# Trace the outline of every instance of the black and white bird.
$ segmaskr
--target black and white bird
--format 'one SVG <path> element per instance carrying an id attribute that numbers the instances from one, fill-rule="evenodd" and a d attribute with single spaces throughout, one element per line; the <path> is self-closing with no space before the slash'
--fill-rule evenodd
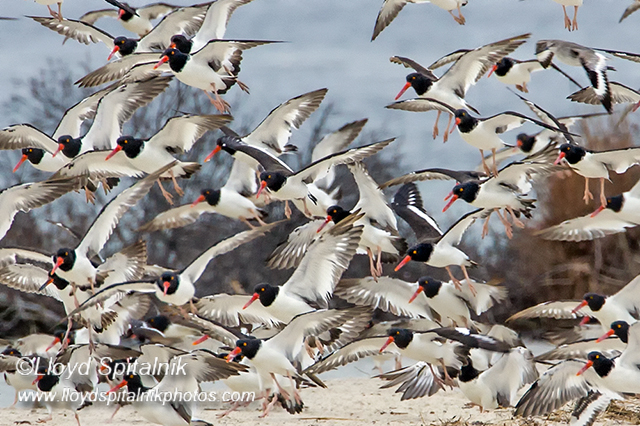
<path id="1" fill-rule="evenodd" d="M 430 3 L 441 8 L 442 9 L 448 11 L 453 18 L 458 24 L 463 25 L 465 24 L 466 20 L 462 14 L 461 7 L 467 4 L 469 0 L 384 0 L 383 4 L 377 16 L 371 41 L 375 40 L 382 31 L 395 19 L 398 14 L 407 4 L 412 3 L 416 4 L 421 3 Z M 453 10 L 457 10 L 458 16 L 454 15 Z"/>
<path id="2" fill-rule="evenodd" d="M 112 0 L 105 0 L 119 9 L 105 9 L 89 11 L 81 16 L 78 20 L 92 25 L 99 19 L 107 17 L 117 19 L 124 29 L 136 34 L 140 37 L 143 37 L 150 32 L 154 26 L 151 21 L 162 18 L 179 7 L 164 3 L 155 3 L 135 8 L 126 3 L 122 3 Z"/>
<path id="3" fill-rule="evenodd" d="M 536 232 L 541 237 L 549 240 L 572 241 L 582 241 L 602 238 L 608 235 L 624 232 L 629 228 L 640 225 L 640 186 L 640 182 L 634 185 L 630 190 L 619 195 L 605 198 L 605 206 L 600 206 L 593 213 L 576 218 L 566 220 L 559 224 Z"/>
<path id="4" fill-rule="evenodd" d="M 392 56 L 391 61 L 414 69 L 415 71 L 406 77 L 406 84 L 396 97 L 396 101 L 408 88 L 413 87 L 419 98 L 390 104 L 385 108 L 418 111 L 437 110 L 438 114 L 433 131 L 434 140 L 438 133 L 438 120 L 442 112 L 449 113 L 450 117 L 443 136 L 445 141 L 448 137 L 450 124 L 453 117 L 448 109 L 441 104 L 447 105 L 455 109 L 467 109 L 479 113 L 476 109 L 467 104 L 464 98 L 467 91 L 473 85 L 498 61 L 512 52 L 526 41 L 530 34 L 525 34 L 496 42 L 471 50 L 462 49 L 447 55 L 425 68 L 411 59 Z M 452 66 L 439 78 L 434 75 L 432 70 L 454 61 Z"/>
<path id="5" fill-rule="evenodd" d="M 537 59 L 523 61 L 508 57 L 504 57 L 492 67 L 487 76 L 488 77 L 495 73 L 497 79 L 501 82 L 508 85 L 514 85 L 520 92 L 528 93 L 528 89 L 527 85 L 531 79 L 531 74 L 544 69 Z"/>
<path id="6" fill-rule="evenodd" d="M 635 104 L 630 111 L 635 112 L 640 106 L 640 93 L 636 90 L 617 82 L 611 81 L 609 85 L 611 96 L 611 101 L 612 105 L 626 103 Z M 593 105 L 599 105 L 601 101 L 593 87 L 588 86 L 573 93 L 566 98 L 571 100 L 571 101 Z"/>
<path id="7" fill-rule="evenodd" d="M 605 180 L 609 180 L 609 175 L 610 171 L 614 171 L 619 174 L 626 172 L 631 167 L 640 163 L 640 148 L 634 147 L 629 148 L 600 151 L 593 151 L 571 143 L 564 143 L 559 148 L 559 154 L 554 164 L 558 164 L 564 160 L 569 166 L 574 171 L 585 178 L 585 183 L 584 200 L 587 204 L 593 197 L 589 189 L 589 179 L 600 179 L 600 198 L 601 206 L 606 207 L 607 203 L 604 188 Z"/>

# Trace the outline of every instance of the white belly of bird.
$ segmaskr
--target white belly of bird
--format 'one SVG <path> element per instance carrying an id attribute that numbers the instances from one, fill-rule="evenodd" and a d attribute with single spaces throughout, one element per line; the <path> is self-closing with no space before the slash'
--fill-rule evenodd
<path id="1" fill-rule="evenodd" d="M 619 213 L 620 220 L 625 220 L 631 223 L 640 223 L 640 199 L 625 194 L 623 207 Z"/>
<path id="2" fill-rule="evenodd" d="M 366 253 L 366 249 L 369 248 L 375 256 L 377 254 L 379 246 L 383 252 L 394 254 L 399 254 L 397 250 L 392 243 L 393 238 L 389 232 L 373 226 L 366 219 L 358 220 L 355 225 L 364 224 L 363 230 L 358 248 L 358 253 L 362 252 Z"/>
<path id="3" fill-rule="evenodd" d="M 194 297 L 195 293 L 195 289 L 194 285 L 187 280 L 183 278 L 179 283 L 176 292 L 172 294 L 164 294 L 164 289 L 157 287 L 155 294 L 158 299 L 166 303 L 172 304 L 176 306 L 181 306 L 187 303 Z"/>
<path id="4" fill-rule="evenodd" d="M 212 84 L 214 84 L 216 88 L 223 88 L 224 84 L 221 78 L 208 64 L 195 61 L 191 58 L 184 67 L 181 72 L 176 73 L 176 78 L 183 83 L 188 85 L 205 91 L 212 92 L 213 88 Z"/>
<path id="5" fill-rule="evenodd" d="M 467 326 L 470 319 L 469 310 L 466 304 L 452 292 L 460 292 L 453 287 L 443 285 L 438 294 L 432 298 L 427 298 L 427 302 L 431 308 L 437 312 L 440 315 L 445 326 L 453 324 L 447 324 L 447 318 L 458 326 Z"/>
<path id="6" fill-rule="evenodd" d="M 215 206 L 211 207 L 215 212 L 224 216 L 235 219 L 244 218 L 249 219 L 259 215 L 257 208 L 251 201 L 234 191 L 232 191 L 222 188 L 221 191 L 220 202 Z"/>
<path id="7" fill-rule="evenodd" d="M 609 178 L 609 172 L 605 165 L 597 161 L 593 161 L 589 158 L 589 154 L 586 154 L 584 158 L 576 164 L 570 166 L 574 171 L 580 175 L 587 178 Z"/>
<path id="8" fill-rule="evenodd" d="M 516 209 L 522 208 L 522 206 L 518 199 L 517 195 L 513 192 L 509 190 L 503 190 L 499 188 L 496 190 L 488 190 L 481 188 L 476 199 L 470 204 L 479 208 L 495 208 L 510 207 Z"/>
<path id="9" fill-rule="evenodd" d="M 472 403 L 480 405 L 485 409 L 494 409 L 498 408 L 497 402 L 493 395 L 493 391 L 489 389 L 481 383 L 479 381 L 479 377 L 465 383 L 459 381 L 458 384 L 462 392 Z"/>
<path id="10" fill-rule="evenodd" d="M 429 259 L 426 263 L 431 266 L 441 268 L 453 265 L 468 265 L 468 256 L 463 252 L 455 247 L 448 245 L 443 245 L 441 246 L 436 246 Z"/>
<path id="11" fill-rule="evenodd" d="M 31 163 L 33 167 L 41 171 L 53 173 L 56 172 L 70 161 L 69 159 L 60 153 L 54 157 L 49 153 L 45 153 L 43 157 L 39 163 L 35 164 Z"/>
<path id="12" fill-rule="evenodd" d="M 281 288 L 278 295 L 274 301 L 270 306 L 265 307 L 266 310 L 279 320 L 286 324 L 290 322 L 294 317 L 300 314 L 313 311 L 314 309 L 305 302 L 297 297 L 288 295 Z"/>
<path id="13" fill-rule="evenodd" d="M 251 362 L 262 376 L 265 372 L 267 377 L 270 373 L 279 374 L 285 376 L 296 373 L 295 367 L 291 363 L 283 354 L 269 346 L 269 341 L 264 341 L 258 352 L 254 358 L 250 360 Z"/>
<path id="14" fill-rule="evenodd" d="M 583 0 L 552 0 L 555 2 L 564 6 L 582 6 L 583 2 Z"/>
<path id="15" fill-rule="evenodd" d="M 453 10 L 457 8 L 458 4 L 462 4 L 465 2 L 461 0 L 430 0 L 429 2 L 447 11 Z M 414 0 L 413 2 L 418 3 L 422 3 L 427 1 L 425 0 Z"/>
<path id="16" fill-rule="evenodd" d="M 90 261 L 85 256 L 77 255 L 73 268 L 69 271 L 64 271 L 59 268 L 56 271 L 56 275 L 65 280 L 71 283 L 74 283 L 79 286 L 85 286 L 94 282 L 95 284 L 96 273 L 96 269 Z"/>
<path id="17" fill-rule="evenodd" d="M 419 96 L 426 98 L 432 98 L 441 101 L 455 109 L 468 109 L 468 106 L 464 100 L 462 100 L 456 95 L 448 90 L 440 90 L 438 83 L 440 82 L 435 82 L 431 88 L 427 92 Z"/>
<path id="18" fill-rule="evenodd" d="M 153 29 L 153 27 L 150 21 L 134 15 L 132 18 L 127 21 L 121 20 L 121 25 L 127 30 L 136 34 L 141 35 L 145 35 Z"/>
<path id="19" fill-rule="evenodd" d="M 300 181 L 294 180 L 289 179 L 278 191 L 272 191 L 271 193 L 273 198 L 279 200 L 293 200 L 297 199 L 301 200 L 306 198 L 307 205 L 314 203 L 307 197 L 309 192 L 306 184 Z M 326 216 L 326 212 L 323 212 L 322 216 Z"/>
<path id="20" fill-rule="evenodd" d="M 592 315 L 598 320 L 605 331 L 609 330 L 612 322 L 617 321 L 625 321 L 630 324 L 634 324 L 637 320 L 630 314 L 628 310 L 611 299 L 604 302 L 604 304 L 599 311 L 593 311 Z"/>
<path id="21" fill-rule="evenodd" d="M 136 158 L 127 158 L 134 167 L 148 174 L 152 173 L 164 166 L 174 161 L 175 159 L 172 155 L 162 148 L 150 147 L 145 146 Z M 170 173 L 168 171 L 161 177 L 170 177 Z"/>
<path id="22" fill-rule="evenodd" d="M 513 66 L 505 76 L 500 76 L 496 74 L 496 76 L 500 82 L 509 85 L 521 85 L 530 81 L 531 75 L 529 71 L 528 73 L 526 66 L 529 64 L 514 64 Z"/>
<path id="23" fill-rule="evenodd" d="M 483 123 L 479 123 L 470 133 L 463 133 L 459 131 L 459 133 L 463 140 L 469 144 L 479 149 L 484 150 L 498 149 L 502 148 L 505 144 L 495 132 L 493 129 L 486 128 Z"/>

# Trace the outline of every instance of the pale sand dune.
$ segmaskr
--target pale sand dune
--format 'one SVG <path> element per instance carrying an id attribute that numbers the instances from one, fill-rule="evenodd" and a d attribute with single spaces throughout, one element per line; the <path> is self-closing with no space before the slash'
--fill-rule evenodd
<path id="1" fill-rule="evenodd" d="M 538 418 L 527 421 L 520 418 L 512 419 L 512 408 L 480 413 L 478 408 L 465 408 L 466 400 L 459 390 L 440 392 L 432 397 L 400 402 L 400 395 L 389 389 L 381 390 L 377 388 L 382 382 L 377 379 L 356 378 L 352 379 L 335 379 L 327 381 L 328 389 L 302 389 L 302 396 L 307 406 L 300 415 L 291 415 L 278 408 L 274 409 L 266 419 L 259 419 L 259 403 L 254 403 L 248 408 L 243 408 L 222 419 L 215 418 L 222 410 L 220 404 L 200 408 L 196 416 L 216 425 L 264 424 L 277 426 L 288 425 L 434 425 L 438 426 L 529 425 L 546 425 L 551 426 L 568 424 L 569 409 L 554 414 L 547 418 Z M 106 423 L 113 409 L 101 406 L 84 408 L 79 414 L 82 426 L 109 424 L 114 426 L 149 425 L 131 406 L 122 408 L 111 423 Z M 640 419 L 640 408 L 635 400 L 624 404 L 618 403 L 616 409 L 599 418 L 597 425 L 626 425 L 637 424 Z M 0 425 L 36 424 L 37 420 L 46 417 L 46 409 L 5 408 L 0 411 Z M 54 420 L 46 424 L 52 426 L 76 426 L 72 412 L 54 412 Z"/>

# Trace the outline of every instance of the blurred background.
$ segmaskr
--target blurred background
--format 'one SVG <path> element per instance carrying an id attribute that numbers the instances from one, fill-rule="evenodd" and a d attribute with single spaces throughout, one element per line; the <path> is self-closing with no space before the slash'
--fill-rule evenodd
<path id="1" fill-rule="evenodd" d="M 290 139 L 300 152 L 284 158 L 294 169 L 310 162 L 310 148 L 325 134 L 357 119 L 370 119 L 356 145 L 397 137 L 392 146 L 367 162 L 371 175 L 379 182 L 415 170 L 431 167 L 474 169 L 480 161 L 478 151 L 464 143 L 455 131 L 446 145 L 430 136 L 436 112 L 416 113 L 385 109 L 404 84 L 408 70 L 388 61 L 391 55 L 407 56 L 426 66 L 454 49 L 473 48 L 522 33 L 532 32 L 531 40 L 510 55 L 523 60 L 533 58 L 536 40 L 558 38 L 589 46 L 640 53 L 637 35 L 640 13 L 617 23 L 631 0 L 587 1 L 578 14 L 580 30 L 569 33 L 563 27 L 562 7 L 550 0 L 471 0 L 463 9 L 467 24 L 460 27 L 448 13 L 430 4 L 409 4 L 374 42 L 369 41 L 382 0 L 256 0 L 235 10 L 226 33 L 226 39 L 280 40 L 286 43 L 258 47 L 244 53 L 240 77 L 251 89 L 250 96 L 234 88 L 225 96 L 235 117 L 230 127 L 242 135 L 252 130 L 273 108 L 292 97 L 323 87 L 330 89 L 322 105 Z M 532 236 L 532 231 L 594 210 L 596 206 L 582 203 L 583 178 L 554 176 L 537 187 L 538 207 L 525 230 L 517 230 L 509 241 L 496 217 L 489 236 L 481 241 L 479 225 L 472 227 L 463 240 L 463 248 L 481 266 L 472 271 L 472 277 L 510 287 L 509 301 L 491 311 L 497 321 L 517 310 L 548 299 L 580 298 L 585 291 L 612 293 L 640 272 L 637 230 L 591 242 L 579 243 L 547 242 Z M 0 42 L 4 48 L 0 79 L 0 127 L 27 122 L 51 135 L 65 110 L 93 91 L 73 86 L 76 80 L 105 63 L 110 50 L 101 44 L 86 46 L 53 33 L 25 16 L 49 16 L 46 7 L 30 1 L 3 1 L 0 16 L 18 19 L 0 21 Z M 243 224 L 210 214 L 189 227 L 140 236 L 134 230 L 170 206 L 156 189 L 126 215 L 102 253 L 107 256 L 143 237 L 149 242 L 149 262 L 180 269 L 210 245 L 245 228 Z M 62 222 L 82 236 L 103 205 L 114 195 L 100 194 L 95 205 L 85 203 L 83 194 L 68 194 L 53 204 L 18 217 L 0 247 L 26 247 L 50 253 L 63 246 L 76 244 L 73 236 L 47 221 Z M 262 262 L 291 229 L 305 221 L 298 213 L 278 231 L 214 260 L 197 286 L 199 295 L 254 289 L 259 282 L 283 283 L 293 271 L 270 271 Z M 22 294 L 0 286 L 0 336 L 22 335 L 38 330 L 45 331 L 62 316 L 62 304 L 42 296 Z M 135 115 L 124 131 L 137 137 L 150 137 L 172 116 L 179 113 L 216 113 L 205 95 L 174 81 L 168 91 Z M 578 88 L 554 70 L 534 73 L 527 97 L 558 117 L 605 111 L 602 107 L 577 104 L 565 99 Z M 577 132 L 586 136 L 580 142 L 596 150 L 636 145 L 638 115 L 617 115 L 587 120 Z M 533 116 L 524 104 L 494 77 L 482 78 L 465 98 L 486 117 L 509 109 Z M 186 195 L 176 203 L 192 202 L 204 187 L 219 188 L 225 183 L 232 157 L 219 155 L 190 180 L 181 182 Z M 458 202 L 444 215 L 441 211 L 452 183 L 423 182 L 419 184 L 425 205 L 445 230 L 471 207 Z M 18 183 L 44 179 L 48 176 L 26 164 L 15 174 L 10 173 L 21 154 L 7 151 L 0 154 L 0 187 L 5 188 Z M 610 63 L 617 71 L 608 73 L 610 79 L 634 88 L 640 86 L 640 64 L 613 58 Z M 110 7 L 101 0 L 66 0 L 61 12 L 73 20 L 87 11 Z M 419 264 L 393 274 L 393 265 L 385 265 L 385 272 L 410 281 L 427 274 L 444 279 L 446 273 Z M 220 132 L 209 132 L 184 159 L 200 162 L 211 150 Z M 609 196 L 629 189 L 640 177 L 636 167 L 606 186 Z M 350 208 L 358 199 L 350 174 L 341 169 L 338 180 L 345 196 L 340 204 Z M 345 277 L 368 276 L 368 260 L 357 255 Z M 103 19 L 96 24 L 114 36 L 128 35 L 115 20 Z M 589 84 L 583 69 L 558 65 L 583 85 Z M 270 221 L 283 217 L 282 206 L 269 206 Z M 504 142 L 514 144 L 519 130 L 504 135 Z M 131 184 L 126 179 L 114 190 L 114 194 Z M 524 126 L 521 130 L 533 134 L 536 126 Z M 403 226 L 402 233 L 413 243 L 410 231 Z M 172 4 L 188 6 L 192 2 L 176 0 Z M 132 6 L 143 6 L 144 1 L 130 0 Z M 415 96 L 411 89 L 402 99 Z"/>

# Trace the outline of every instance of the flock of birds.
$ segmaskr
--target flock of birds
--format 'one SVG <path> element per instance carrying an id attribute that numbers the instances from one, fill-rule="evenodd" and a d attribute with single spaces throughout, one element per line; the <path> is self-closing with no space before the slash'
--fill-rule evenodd
<path id="1" fill-rule="evenodd" d="M 533 183 L 568 169 L 586 178 L 584 202 L 593 200 L 588 179 L 600 179 L 599 206 L 593 213 L 538 232 L 544 238 L 572 241 L 600 238 L 639 224 L 640 184 L 620 195 L 606 197 L 605 184 L 611 171 L 622 173 L 640 161 L 640 147 L 596 152 L 582 147 L 572 125 L 596 115 L 611 114 L 615 104 L 640 105 L 640 93 L 607 78 L 610 57 L 640 62 L 639 54 L 591 48 L 560 40 L 538 40 L 534 59 L 523 61 L 508 57 L 529 39 L 527 33 L 468 50 L 460 49 L 425 67 L 406 57 L 391 57 L 391 61 L 413 69 L 396 99 L 412 88 L 418 97 L 393 103 L 386 108 L 413 111 L 439 111 L 432 137 L 439 136 L 438 117 L 443 113 L 449 116 L 443 139 L 457 129 L 463 140 L 481 151 L 479 170 L 465 171 L 434 168 L 412 172 L 378 185 L 362 161 L 388 148 L 395 138 L 350 148 L 368 120 L 355 121 L 324 137 L 313 149 L 312 162 L 300 170 L 292 170 L 279 156 L 298 149 L 288 143 L 290 135 L 319 107 L 328 89 L 313 90 L 278 105 L 250 134 L 240 135 L 231 129 L 230 106 L 221 96 L 234 86 L 248 90 L 238 78 L 243 51 L 275 41 L 223 39 L 232 12 L 253 0 L 224 0 L 184 7 L 156 4 L 137 9 L 115 0 L 105 0 L 116 8 L 90 12 L 77 20 L 63 17 L 59 1 L 36 0 L 46 5 L 59 4 L 49 17 L 32 17 L 34 21 L 64 36 L 86 44 L 104 42 L 116 59 L 77 81 L 83 88 L 111 83 L 68 109 L 51 137 L 29 124 L 15 124 L 0 131 L 0 149 L 23 151 L 15 172 L 24 162 L 52 175 L 45 181 L 15 185 L 1 192 L 0 234 L 4 237 L 17 213 L 43 206 L 70 192 L 85 190 L 88 202 L 101 185 L 107 192 L 121 177 L 141 178 L 108 202 L 75 247 L 62 247 L 51 255 L 28 249 L 0 248 L 0 282 L 8 287 L 53 298 L 64 304 L 66 329 L 4 341 L 0 369 L 17 393 L 31 391 L 59 395 L 45 402 L 51 418 L 54 408 L 78 411 L 86 406 L 77 398 L 62 398 L 62 394 L 92 392 L 105 381 L 112 393 L 197 392 L 201 383 L 222 380 L 232 391 L 254 392 L 263 399 L 262 416 L 278 405 L 294 415 L 304 409 L 300 388 L 325 385 L 317 375 L 370 355 L 378 361 L 395 358 L 398 369 L 380 375 L 408 399 L 432 395 L 447 386 L 456 386 L 480 409 L 515 406 L 517 416 L 542 415 L 578 399 L 572 423 L 589 426 L 612 399 L 640 392 L 638 357 L 640 326 L 635 323 L 640 300 L 640 276 L 614 295 L 587 294 L 582 301 L 545 303 L 515 314 L 505 324 L 514 328 L 533 319 L 585 320 L 562 334 L 562 346 L 536 357 L 523 345 L 517 332 L 504 325 L 479 323 L 478 316 L 507 297 L 505 288 L 473 280 L 467 268 L 475 264 L 458 246 L 465 232 L 478 220 L 483 220 L 482 236 L 489 234 L 489 218 L 495 211 L 509 238 L 534 213 Z M 161 213 L 139 229 L 140 234 L 189 225 L 208 212 L 245 222 L 249 229 L 214 244 L 180 271 L 149 264 L 143 238 L 105 259 L 99 255 L 121 218 L 157 185 L 171 204 L 174 196 L 162 184 L 170 179 L 174 194 L 183 195 L 178 181 L 199 172 L 201 163 L 177 160 L 176 155 L 188 152 L 207 131 L 223 132 L 205 162 L 218 153 L 235 158 L 227 183 L 219 189 L 204 189 L 196 200 Z M 465 99 L 465 93 L 487 73 L 526 94 L 532 73 L 552 68 L 568 77 L 557 63 L 584 68 L 590 84 L 569 96 L 574 101 L 603 106 L 606 112 L 558 118 L 521 96 L 536 118 L 510 111 L 483 118 Z M 266 235 L 283 221 L 265 222 L 265 204 L 284 201 L 286 219 L 291 218 L 291 204 L 309 219 L 290 234 L 266 260 L 270 268 L 295 270 L 282 285 L 258 283 L 251 294 L 218 294 L 195 297 L 197 283 L 211 260 Z M 181 83 L 203 90 L 220 114 L 173 116 L 149 140 L 121 134 L 124 122 L 168 88 L 174 77 Z M 426 210 L 415 182 L 430 179 L 456 180 L 443 211 L 460 199 L 475 207 L 443 232 Z M 194 403 L 175 400 L 170 405 L 151 400 L 132 403 L 150 421 L 167 426 L 191 425 Z M 410 283 L 385 274 L 384 263 L 395 263 L 395 272 L 411 261 L 445 269 L 451 279 L 446 283 L 427 276 Z M 335 167 L 346 165 L 360 191 L 358 203 L 350 210 L 339 204 Z M 385 0 L 375 26 L 373 39 L 392 21 L 407 1 Z M 93 25 L 104 17 L 114 17 L 140 38 L 113 37 Z M 340 279 L 356 254 L 369 256 L 370 277 Z M 142 375 L 135 367 L 159 362 L 186 366 L 186 376 L 162 371 Z M 539 133 L 517 135 L 517 146 L 508 146 L 500 136 L 528 122 L 540 127 Z M 463 24 L 462 0 L 431 0 Z M 36 359 L 54 359 L 64 371 L 49 371 L 47 361 L 26 375 L 19 367 Z M 410 248 L 398 231 L 397 215 L 409 224 L 419 243 Z M 117 374 L 100 361 L 106 358 L 130 372 Z M 390 313 L 395 320 L 373 321 L 374 309 Z M 401 184 L 390 203 L 381 190 Z M 577 30 L 577 22 L 564 12 L 567 29 Z M 449 69 L 438 78 L 433 71 L 450 63 Z M 81 374 L 76 365 L 89 362 L 91 369 Z M 584 330 L 603 336 L 584 341 Z M 93 120 L 88 132 L 81 134 L 84 121 Z M 556 1 L 577 8 L 582 1 Z M 453 266 L 461 268 L 462 276 L 454 276 Z M 540 374 L 541 362 L 552 366 Z M 412 360 L 402 368 L 400 358 Z M 518 391 L 531 384 L 522 397 Z"/>

